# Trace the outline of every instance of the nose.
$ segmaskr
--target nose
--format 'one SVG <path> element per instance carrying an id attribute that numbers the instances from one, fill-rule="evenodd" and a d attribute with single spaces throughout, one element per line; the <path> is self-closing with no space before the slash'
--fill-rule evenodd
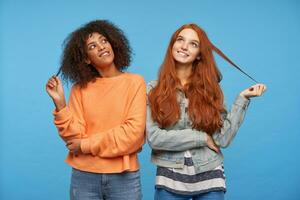
<path id="1" fill-rule="evenodd" d="M 98 51 L 101 51 L 106 48 L 105 47 L 103 44 L 99 43 L 97 45 Z"/>
<path id="2" fill-rule="evenodd" d="M 188 48 L 188 43 L 187 42 L 183 42 L 181 48 L 183 50 L 187 50 Z"/>

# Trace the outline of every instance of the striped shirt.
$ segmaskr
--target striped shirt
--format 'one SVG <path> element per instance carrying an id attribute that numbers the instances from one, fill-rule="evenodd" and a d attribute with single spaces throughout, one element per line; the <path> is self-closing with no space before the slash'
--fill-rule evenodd
<path id="1" fill-rule="evenodd" d="M 225 177 L 223 165 L 221 165 L 210 171 L 205 172 L 196 174 L 192 158 L 190 152 L 186 151 L 184 155 L 185 158 L 184 167 L 180 169 L 161 167 L 157 167 L 156 180 L 156 188 L 161 188 L 166 190 L 177 194 L 190 195 L 195 195 L 208 192 L 215 191 L 222 191 L 226 192 Z"/>

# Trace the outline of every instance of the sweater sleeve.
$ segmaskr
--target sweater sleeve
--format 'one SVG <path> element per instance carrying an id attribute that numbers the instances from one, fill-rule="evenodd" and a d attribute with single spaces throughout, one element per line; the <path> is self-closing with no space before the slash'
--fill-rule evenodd
<path id="1" fill-rule="evenodd" d="M 82 139 L 81 144 L 81 149 L 84 154 L 90 153 L 95 156 L 111 158 L 121 156 L 128 155 L 137 151 L 141 148 L 144 143 L 145 120 L 146 116 L 146 88 L 144 80 L 141 77 L 141 81 L 138 82 L 136 88 L 132 88 L 133 92 L 132 98 L 129 102 L 129 108 L 125 119 L 123 123 L 107 131 L 91 135 L 90 138 Z"/>
<path id="2" fill-rule="evenodd" d="M 60 136 L 65 142 L 71 139 L 77 139 L 84 138 L 85 136 L 85 121 L 84 121 L 82 108 L 81 99 L 79 88 L 78 86 L 73 86 L 70 95 L 68 105 L 64 108 L 59 111 L 54 110 L 53 112 L 54 118 L 54 123 L 56 126 L 58 130 Z"/>
<path id="3" fill-rule="evenodd" d="M 234 138 L 236 134 L 244 119 L 246 111 L 249 105 L 250 101 L 250 100 L 246 98 L 239 95 L 232 106 L 231 111 L 227 113 L 224 113 L 223 118 L 223 125 L 220 131 L 214 134 L 213 133 L 213 138 L 216 144 L 221 147 L 224 148 L 228 147 L 231 142 Z"/>

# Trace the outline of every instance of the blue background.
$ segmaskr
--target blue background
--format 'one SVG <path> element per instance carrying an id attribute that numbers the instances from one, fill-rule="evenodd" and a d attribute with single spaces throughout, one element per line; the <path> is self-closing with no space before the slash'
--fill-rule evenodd
<path id="1" fill-rule="evenodd" d="M 132 66 L 129 71 L 141 74 L 148 81 L 156 78 L 158 68 L 164 56 L 171 34 L 184 23 L 195 22 L 205 29 L 214 44 L 251 75 L 268 86 L 268 90 L 262 98 L 253 99 L 245 120 L 235 140 L 229 148 L 224 150 L 228 193 L 226 197 L 231 200 L 252 199 L 294 200 L 299 199 L 300 163 L 299 155 L 300 133 L 298 125 L 300 119 L 299 70 L 300 1 L 294 0 L 218 1 L 214 0 L 166 1 L 153 0 L 149 1 L 134 0 L 128 1 L 121 0 L 115 1 L 90 0 L 82 1 L 61 1 L 57 0 L 45 1 L 28 1 L 0 0 L 0 88 L 1 92 L 0 105 L 0 200 L 24 200 L 41 199 L 45 200 L 68 199 L 70 176 L 70 167 L 63 163 L 67 152 L 63 142 L 59 139 L 52 117 L 53 104 L 45 91 L 45 84 L 48 78 L 57 71 L 62 50 L 62 42 L 69 33 L 88 21 L 96 19 L 109 19 L 123 29 L 130 41 L 134 52 Z M 232 103 L 236 95 L 245 88 L 252 85 L 251 81 L 220 58 L 216 57 L 220 69 L 224 77 L 222 83 L 228 107 Z M 150 163 L 150 151 L 147 144 L 140 155 L 144 199 L 152 199 L 154 190 L 155 166 Z M 70 84 L 65 90 L 70 90 Z"/>

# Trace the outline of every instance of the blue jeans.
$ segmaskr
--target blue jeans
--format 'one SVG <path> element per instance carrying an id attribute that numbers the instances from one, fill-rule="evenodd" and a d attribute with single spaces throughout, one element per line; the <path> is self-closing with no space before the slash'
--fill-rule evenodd
<path id="1" fill-rule="evenodd" d="M 214 191 L 201 194 L 197 195 L 181 195 L 174 193 L 170 192 L 160 188 L 156 188 L 155 191 L 155 200 L 224 200 L 224 192 L 222 191 Z"/>
<path id="2" fill-rule="evenodd" d="M 73 168 L 72 172 L 70 192 L 70 199 L 73 200 L 129 200 L 141 200 L 142 198 L 141 190 L 140 175 L 139 171 L 133 172 L 128 172 L 108 174 L 93 173 L 77 170 Z"/>

